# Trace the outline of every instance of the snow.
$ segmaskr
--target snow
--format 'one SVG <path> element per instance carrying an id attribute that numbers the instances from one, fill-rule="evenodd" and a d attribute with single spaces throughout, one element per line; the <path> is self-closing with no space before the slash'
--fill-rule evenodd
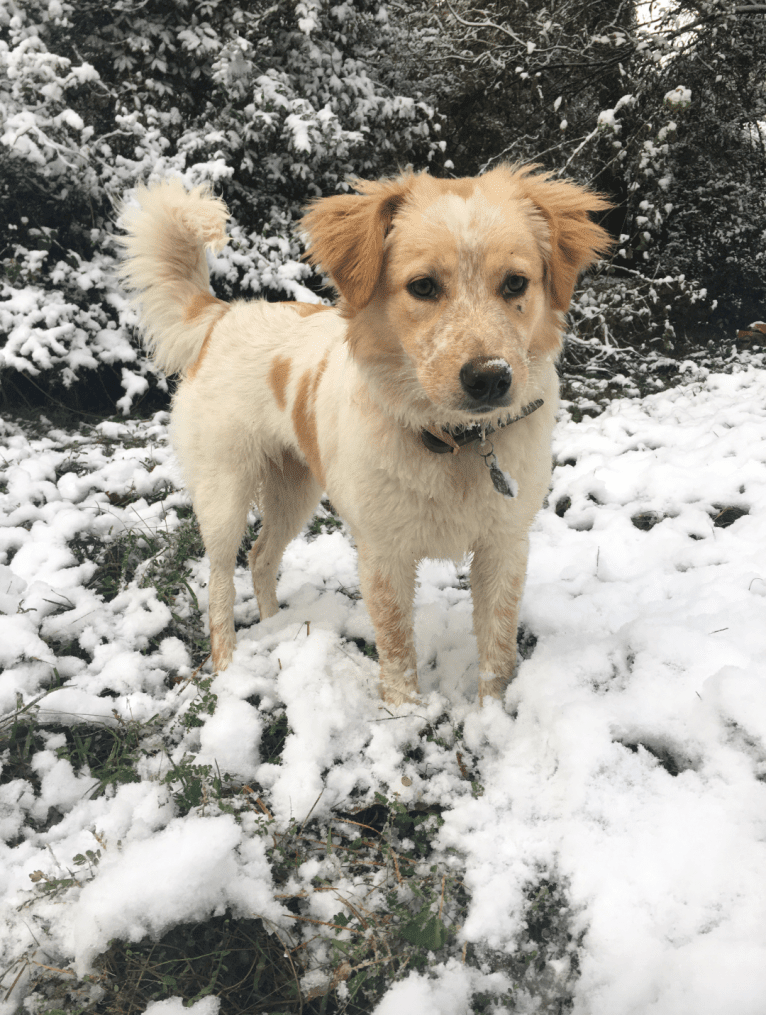
<path id="1" fill-rule="evenodd" d="M 621 131 L 622 125 L 617 118 L 616 114 L 625 106 L 629 107 L 634 105 L 636 101 L 634 95 L 626 94 L 619 99 L 614 108 L 601 111 L 597 118 L 597 129 L 606 129 L 616 134 Z"/>
<path id="2" fill-rule="evenodd" d="M 391 988 L 384 999 L 374 1010 L 373 1015 L 402 1015 L 408 1013 L 423 1015 L 461 1015 L 468 1011 L 476 977 L 471 975 L 471 970 L 453 960 L 434 969 L 431 977 L 412 972 L 401 982 Z M 508 986 L 501 977 L 502 986 Z M 486 983 L 481 985 L 486 991 Z"/>
<path id="3" fill-rule="evenodd" d="M 213 913 L 221 913 L 230 904 L 252 907 L 261 915 L 281 922 L 282 907 L 271 898 L 271 876 L 260 839 L 252 839 L 242 844 L 243 830 L 230 815 L 214 817 L 188 816 L 184 819 L 175 819 L 151 837 L 127 842 L 119 853 L 102 858 L 97 877 L 83 888 L 73 908 L 69 925 L 72 940 L 67 942 L 76 958 L 75 967 L 79 974 L 87 972 L 93 957 L 103 950 L 105 941 L 114 938 L 136 942 L 148 934 L 161 932 L 171 922 L 201 920 Z M 241 844 L 248 857 L 246 864 L 241 862 L 237 850 Z"/>
<path id="4" fill-rule="evenodd" d="M 145 1009 L 144 1015 L 218 1015 L 220 1008 L 220 999 L 209 996 L 186 1007 L 180 998 L 175 997 L 152 1003 Z"/>
<path id="5" fill-rule="evenodd" d="M 374 637 L 358 588 L 354 550 L 343 530 L 303 536 L 288 546 L 277 591 L 284 609 L 261 625 L 246 570 L 237 570 L 235 614 L 239 641 L 231 666 L 212 680 L 217 707 L 179 735 L 174 751 L 142 760 L 138 781 L 92 795 L 93 777 L 57 754 L 63 734 L 52 732 L 34 760 L 41 786 L 16 778 L 0 787 L 1 969 L 30 949 L 42 948 L 46 963 L 86 972 L 112 937 L 130 941 L 226 910 L 288 926 L 288 914 L 277 898 L 256 814 L 229 815 L 199 808 L 182 817 L 163 776 L 186 756 L 252 786 L 268 805 L 277 827 L 327 817 L 353 794 L 362 803 L 378 791 L 402 801 L 445 807 L 433 854 L 459 866 L 471 899 L 459 940 L 512 956 L 521 930 L 525 889 L 543 874 L 564 884 L 580 951 L 573 1012 L 581 1015 L 763 1015 L 766 1005 L 766 371 L 751 366 L 729 375 L 698 373 L 694 381 L 649 397 L 614 401 L 602 415 L 576 422 L 564 411 L 555 436 L 555 468 L 549 501 L 534 523 L 522 623 L 538 640 L 501 702 L 478 707 L 476 653 L 465 564 L 424 562 L 416 602 L 416 640 L 421 670 L 421 700 L 394 718 L 378 699 L 376 666 L 352 639 Z M 91 535 L 155 539 L 178 530 L 188 505 L 167 440 L 167 415 L 32 438 L 19 425 L 3 423 L 4 491 L 0 496 L 0 709 L 6 714 L 46 692 L 56 667 L 56 687 L 39 702 L 40 719 L 66 726 L 80 718 L 177 724 L 197 698 L 190 650 L 170 628 L 171 610 L 140 572 L 108 602 L 90 586 L 96 564 L 72 551 Z M 474 992 L 500 996 L 509 988 L 506 974 L 449 960 L 407 975 L 378 1002 L 374 1015 L 468 1012 Z M 28 875 L 61 876 L 74 855 L 98 845 L 99 864 L 63 897 L 37 897 Z M 284 706 L 289 731 L 279 765 L 261 753 L 263 732 L 275 706 Z M 463 725 L 463 749 L 475 756 L 478 794 L 461 775 L 445 716 Z M 409 749 L 427 722 L 444 725 L 446 746 L 419 740 L 426 759 L 414 762 Z M 191 561 L 190 588 L 206 610 L 207 561 Z M 319 868 L 311 861 L 294 873 L 290 891 L 309 885 Z M 54 806 L 63 817 L 40 832 L 26 822 Z M 149 1006 L 150 1015 L 176 1015 L 182 1004 L 173 998 Z M 190 1009 L 198 1015 L 216 1015 L 219 999 L 206 997 Z M 0 1010 L 10 1014 L 26 980 Z"/>
<path id="6" fill-rule="evenodd" d="M 664 99 L 666 104 L 672 107 L 679 107 L 684 108 L 691 104 L 691 90 L 684 86 L 680 85 L 665 94 Z"/>

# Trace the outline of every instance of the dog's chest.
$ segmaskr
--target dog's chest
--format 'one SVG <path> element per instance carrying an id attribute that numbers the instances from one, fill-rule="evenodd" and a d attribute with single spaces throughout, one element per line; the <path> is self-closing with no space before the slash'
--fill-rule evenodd
<path id="1" fill-rule="evenodd" d="M 417 558 L 426 557 L 460 559 L 488 530 L 511 524 L 518 507 L 494 491 L 487 467 L 473 448 L 465 449 L 457 456 L 436 456 L 429 453 L 421 454 L 418 448 L 410 449 L 408 454 L 387 454 L 385 448 L 377 455 L 364 456 L 354 461 L 353 467 L 329 493 L 331 499 L 358 537 L 379 543 L 388 540 L 392 548 Z"/>

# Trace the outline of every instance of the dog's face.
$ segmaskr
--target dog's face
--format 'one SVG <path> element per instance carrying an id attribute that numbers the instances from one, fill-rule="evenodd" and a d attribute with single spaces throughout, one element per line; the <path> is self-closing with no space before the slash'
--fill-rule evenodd
<path id="1" fill-rule="evenodd" d="M 573 184 L 503 167 L 478 178 L 439 180 L 423 174 L 357 185 L 362 194 L 320 199 L 303 221 L 312 239 L 311 258 L 331 275 L 341 294 L 344 314 L 349 318 L 348 342 L 356 360 L 390 367 L 404 358 L 411 380 L 406 396 L 436 422 L 462 423 L 517 410 L 524 401 L 531 359 L 558 355 L 562 313 L 567 309 L 578 273 L 610 244 L 607 233 L 589 219 L 588 212 L 609 206 L 602 197 Z"/>

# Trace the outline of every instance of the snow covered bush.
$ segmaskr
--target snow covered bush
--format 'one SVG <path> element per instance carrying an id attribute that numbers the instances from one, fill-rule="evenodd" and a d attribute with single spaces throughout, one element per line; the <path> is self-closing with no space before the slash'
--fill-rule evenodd
<path id="1" fill-rule="evenodd" d="M 220 0 L 187 0 L 175 5 L 153 0 L 138 5 L 126 0 L 114 4 L 0 0 L 0 233 L 2 240 L 0 379 L 5 399 L 35 401 L 44 393 L 86 409 L 117 405 L 124 413 L 164 384 L 136 344 L 131 317 L 113 284 L 115 203 L 140 180 L 155 174 L 180 173 L 189 183 L 211 180 L 233 210 L 232 242 L 213 267 L 214 282 L 222 296 L 312 297 L 305 287 L 311 276 L 293 229 L 302 205 L 313 197 L 346 188 L 349 175 L 379 176 L 412 161 L 421 167 L 442 156 L 433 110 L 418 93 L 397 93 L 393 55 L 403 27 L 390 21 L 385 5 L 367 2 L 231 3 Z"/>
<path id="2" fill-rule="evenodd" d="M 687 280 L 683 275 L 652 279 L 636 271 L 607 269 L 585 279 L 574 300 L 569 314 L 571 325 L 579 336 L 597 338 L 605 347 L 628 346 L 635 348 L 660 350 L 665 353 L 682 353 L 698 339 L 717 304 L 698 283 Z"/>
<path id="3" fill-rule="evenodd" d="M 625 66 L 624 83 L 632 94 L 619 113 L 611 136 L 599 135 L 593 154 L 608 166 L 625 203 L 619 255 L 624 263 L 650 280 L 672 277 L 684 288 L 693 280 L 709 294 L 710 321 L 731 332 L 759 314 L 766 299 L 766 137 L 763 125 L 766 106 L 763 65 L 752 54 L 762 52 L 766 36 L 763 19 L 713 2 L 690 5 L 677 1 L 644 12 L 634 31 L 635 49 Z M 690 335 L 698 321 L 698 304 L 684 324 Z"/>

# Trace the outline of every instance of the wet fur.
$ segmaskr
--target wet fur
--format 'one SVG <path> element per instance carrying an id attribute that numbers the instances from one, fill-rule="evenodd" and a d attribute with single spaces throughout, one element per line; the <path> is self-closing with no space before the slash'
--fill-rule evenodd
<path id="1" fill-rule="evenodd" d="M 606 199 L 584 188 L 526 168 L 500 167 L 479 178 L 439 180 L 422 173 L 355 185 L 357 193 L 318 199 L 307 212 L 302 224 L 311 241 L 309 257 L 331 277 L 341 297 L 337 309 L 302 303 L 222 302 L 211 295 L 204 248 L 219 249 L 225 242 L 226 207 L 202 187 L 188 193 L 177 179 L 141 189 L 124 211 L 124 283 L 135 294 L 148 347 L 162 369 L 182 375 L 173 403 L 171 432 L 210 560 L 210 635 L 214 669 L 227 667 L 235 647 L 233 573 L 248 510 L 255 502 L 262 513 L 262 528 L 248 558 L 262 620 L 277 613 L 276 580 L 283 551 L 311 516 L 324 489 L 357 542 L 361 588 L 376 633 L 382 697 L 396 706 L 418 694 L 412 616 L 417 562 L 424 557 L 459 559 L 470 552 L 475 629 L 480 659 L 479 695 L 500 696 L 515 667 L 518 611 L 526 573 L 529 527 L 549 487 L 551 437 L 557 405 L 562 319 L 579 273 L 610 245 L 607 234 L 588 214 L 609 207 Z M 514 414 L 537 397 L 544 407 L 491 437 L 500 466 L 518 481 L 519 497 L 509 501 L 496 494 L 474 444 L 455 455 L 433 455 L 421 442 L 422 427 L 456 427 Z M 470 408 L 459 379 L 462 364 L 487 358 L 505 362 L 514 374 L 508 404 L 487 414 Z M 435 279 L 437 298 L 417 300 L 406 287 L 414 278 Z M 503 285 L 509 275 L 527 278 L 527 292 L 510 300 Z"/>

